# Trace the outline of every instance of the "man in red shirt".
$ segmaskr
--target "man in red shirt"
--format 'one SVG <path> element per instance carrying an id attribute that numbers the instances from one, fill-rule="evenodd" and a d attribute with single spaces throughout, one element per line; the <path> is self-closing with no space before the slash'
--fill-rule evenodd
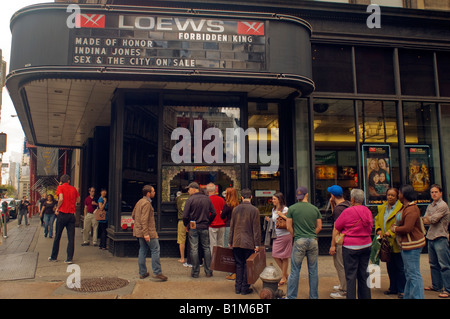
<path id="1" fill-rule="evenodd" d="M 56 261 L 58 255 L 61 236 L 65 227 L 67 230 L 68 241 L 67 250 L 67 258 L 64 263 L 72 263 L 74 251 L 75 231 L 75 220 L 76 205 L 80 200 L 79 194 L 76 188 L 70 185 L 70 176 L 65 174 L 61 177 L 60 182 L 61 182 L 56 191 L 58 202 L 55 213 L 57 217 L 56 229 L 54 241 L 51 255 L 48 259 L 51 261 Z"/>
<path id="2" fill-rule="evenodd" d="M 216 185 L 210 182 L 206 187 L 209 197 L 216 211 L 216 216 L 213 221 L 209 226 L 210 250 L 212 255 L 214 245 L 215 246 L 225 247 L 224 246 L 225 222 L 220 216 L 222 212 L 225 202 L 223 198 L 215 194 L 216 192 Z"/>

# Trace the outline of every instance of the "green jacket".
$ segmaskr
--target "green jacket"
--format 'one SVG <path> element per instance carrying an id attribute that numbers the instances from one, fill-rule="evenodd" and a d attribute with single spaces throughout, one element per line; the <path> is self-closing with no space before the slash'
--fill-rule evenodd
<path id="1" fill-rule="evenodd" d="M 403 208 L 403 204 L 397 200 L 393 210 L 389 216 L 386 222 L 386 229 L 384 229 L 384 224 L 383 220 L 385 210 L 387 206 L 387 202 L 383 203 L 382 205 L 378 206 L 378 213 L 375 219 L 375 233 L 381 229 L 383 236 L 385 232 L 389 232 L 390 236 L 388 240 L 392 248 L 392 252 L 396 253 L 400 253 L 401 249 L 396 240 L 396 234 L 391 231 L 391 226 L 395 223 L 396 219 L 395 217 L 398 212 Z"/>

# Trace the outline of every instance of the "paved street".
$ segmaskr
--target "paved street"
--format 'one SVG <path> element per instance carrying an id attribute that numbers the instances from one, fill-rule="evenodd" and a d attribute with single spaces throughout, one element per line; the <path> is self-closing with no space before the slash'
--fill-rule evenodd
<path id="1" fill-rule="evenodd" d="M 39 218 L 35 216 L 31 220 L 31 225 L 18 227 L 15 220 L 8 223 L 8 237 L 0 247 L 0 299 L 14 299 L 19 298 L 32 299 L 36 298 L 53 299 L 179 299 L 235 299 L 244 300 L 260 299 L 259 294 L 262 288 L 262 283 L 259 279 L 254 286 L 255 293 L 244 296 L 234 294 L 234 282 L 225 279 L 225 273 L 216 271 L 212 278 L 206 278 L 202 271 L 199 279 L 190 278 L 190 268 L 183 267 L 175 258 L 161 258 L 163 273 L 170 279 L 166 282 L 157 282 L 151 279 L 139 279 L 137 264 L 137 258 L 121 257 L 114 257 L 109 252 L 100 250 L 93 246 L 82 247 L 82 234 L 80 228 L 76 228 L 76 239 L 74 263 L 80 267 L 81 279 L 119 278 L 127 280 L 128 284 L 121 288 L 100 292 L 80 292 L 67 288 L 66 280 L 73 272 L 67 272 L 69 266 L 64 263 L 66 244 L 65 232 L 61 241 L 60 254 L 57 262 L 49 262 L 47 259 L 50 254 L 53 240 L 49 238 L 44 238 L 43 229 L 39 224 Z M 336 273 L 330 256 L 319 256 L 319 299 L 328 299 L 334 285 L 338 284 Z M 397 296 L 387 296 L 382 293 L 388 288 L 388 279 L 384 262 L 381 266 L 381 288 L 372 288 L 372 299 L 392 299 L 397 300 Z M 308 299 L 308 291 L 307 266 L 305 262 L 301 272 L 299 295 L 298 299 Z M 427 255 L 422 253 L 421 264 L 421 270 L 425 286 L 430 285 L 431 281 Z M 426 299 L 439 299 L 436 293 L 425 291 Z M 268 252 L 267 264 L 275 263 Z M 151 269 L 151 262 L 149 258 L 146 265 Z M 286 286 L 280 288 L 285 292 Z"/>

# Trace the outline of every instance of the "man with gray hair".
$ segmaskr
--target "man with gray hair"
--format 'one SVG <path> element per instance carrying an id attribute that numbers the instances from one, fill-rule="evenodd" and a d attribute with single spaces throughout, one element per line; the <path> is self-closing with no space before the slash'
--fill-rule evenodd
<path id="1" fill-rule="evenodd" d="M 333 236 L 341 233 L 346 234 L 341 244 L 343 245 L 342 252 L 344 262 L 344 266 L 347 284 L 347 299 L 355 299 L 358 295 L 358 299 L 371 299 L 371 292 L 367 282 L 368 276 L 368 266 L 372 242 L 371 235 L 373 224 L 373 216 L 370 210 L 363 205 L 364 199 L 364 191 L 360 189 L 353 189 L 351 192 L 351 199 L 350 201 L 352 206 L 344 210 L 335 222 Z"/>

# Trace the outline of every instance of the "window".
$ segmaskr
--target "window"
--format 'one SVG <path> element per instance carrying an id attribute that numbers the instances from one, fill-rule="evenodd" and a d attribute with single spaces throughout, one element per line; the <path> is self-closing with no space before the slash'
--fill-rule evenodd
<path id="1" fill-rule="evenodd" d="M 437 107 L 435 103 L 419 102 L 405 102 L 403 106 L 406 155 L 406 161 L 408 173 L 407 176 L 407 182 L 411 184 L 418 193 L 418 204 L 428 204 L 431 202 L 430 193 L 430 186 L 435 183 L 441 184 L 441 175 L 438 128 L 437 125 Z"/>
<path id="2" fill-rule="evenodd" d="M 351 48 L 350 46 L 339 46 L 315 44 L 316 45 L 312 45 L 312 56 L 313 78 L 316 85 L 316 90 L 320 92 L 332 92 L 353 93 L 352 59 Z"/>
<path id="3" fill-rule="evenodd" d="M 328 187 L 338 183 L 344 190 L 344 197 L 349 200 L 350 198 L 350 189 L 358 186 L 355 128 L 354 100 L 314 99 L 314 131 L 315 153 L 315 205 L 321 209 L 323 215 L 325 215 L 325 222 L 331 222 L 331 211 L 329 206 L 328 206 L 330 195 L 327 191 Z"/>
<path id="4" fill-rule="evenodd" d="M 415 50 L 399 50 L 399 57 L 400 75 L 402 91 L 402 95 L 429 96 L 435 96 L 435 87 L 433 65 L 433 54 L 431 51 Z"/>
<path id="5" fill-rule="evenodd" d="M 439 88 L 440 94 L 441 96 L 450 97 L 450 53 L 446 52 L 438 52 L 437 55 L 437 66 L 438 70 Z"/>
<path id="6" fill-rule="evenodd" d="M 357 89 L 358 93 L 377 94 L 395 94 L 394 70 L 393 63 L 393 50 L 391 49 L 368 47 L 356 47 L 355 52 Z"/>

